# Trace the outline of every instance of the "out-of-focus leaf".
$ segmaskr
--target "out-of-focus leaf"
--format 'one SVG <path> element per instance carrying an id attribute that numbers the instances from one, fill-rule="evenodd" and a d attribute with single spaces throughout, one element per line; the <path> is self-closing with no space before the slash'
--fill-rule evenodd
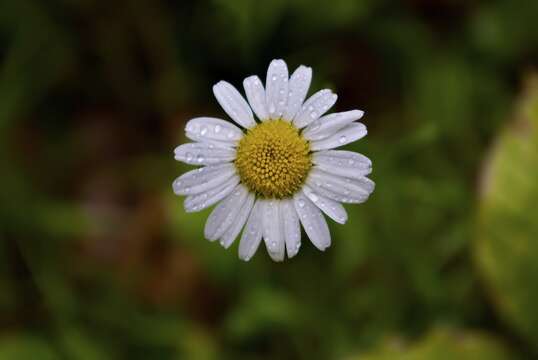
<path id="1" fill-rule="evenodd" d="M 535 282 L 538 277 L 538 90 L 538 78 L 535 76 L 530 79 L 527 92 L 516 110 L 515 118 L 503 132 L 494 145 L 483 174 L 478 221 L 475 258 L 494 303 L 503 318 L 521 334 L 525 336 L 529 344 L 538 346 L 538 311 L 535 306 L 538 302 L 538 287 Z"/>

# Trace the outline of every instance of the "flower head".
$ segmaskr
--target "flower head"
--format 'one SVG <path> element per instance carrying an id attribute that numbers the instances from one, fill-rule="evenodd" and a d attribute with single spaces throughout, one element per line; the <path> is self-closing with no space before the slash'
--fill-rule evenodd
<path id="1" fill-rule="evenodd" d="M 327 89 L 318 91 L 305 101 L 312 75 L 312 68 L 301 66 L 289 77 L 286 63 L 282 60 L 273 60 L 269 66 L 265 87 L 257 76 L 249 76 L 243 83 L 248 103 L 232 84 L 222 81 L 212 88 L 218 102 L 238 126 L 221 119 L 206 117 L 191 119 L 186 126 L 186 136 L 195 142 L 181 145 L 175 149 L 175 158 L 185 163 L 204 166 L 180 176 L 173 183 L 174 192 L 179 195 L 186 195 L 185 208 L 187 212 L 199 211 L 218 203 L 206 222 L 204 236 L 211 241 L 218 240 L 225 248 L 229 247 L 242 231 L 238 256 L 246 262 L 253 256 L 263 238 L 271 259 L 282 262 L 286 254 L 291 258 L 297 254 L 301 244 L 300 223 L 313 244 L 321 251 L 330 246 L 331 238 L 323 213 L 335 221 L 344 224 L 347 220 L 347 214 L 341 203 L 360 203 L 366 201 L 374 188 L 374 183 L 366 177 L 371 171 L 371 161 L 361 154 L 334 149 L 358 140 L 366 135 L 366 127 L 357 121 L 363 116 L 363 111 L 355 110 L 324 115 L 336 101 L 337 96 Z"/>

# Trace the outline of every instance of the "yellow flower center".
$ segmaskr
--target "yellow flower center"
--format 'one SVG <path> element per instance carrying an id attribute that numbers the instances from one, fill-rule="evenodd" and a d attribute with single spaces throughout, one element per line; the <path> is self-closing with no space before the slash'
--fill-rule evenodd
<path id="1" fill-rule="evenodd" d="M 309 144 L 300 134 L 298 129 L 288 122 L 281 120 L 271 120 L 259 124 L 249 130 L 245 136 L 239 142 L 235 164 L 242 182 L 252 191 L 265 198 L 285 198 L 290 197 L 301 188 L 312 165 L 310 154 Z"/>

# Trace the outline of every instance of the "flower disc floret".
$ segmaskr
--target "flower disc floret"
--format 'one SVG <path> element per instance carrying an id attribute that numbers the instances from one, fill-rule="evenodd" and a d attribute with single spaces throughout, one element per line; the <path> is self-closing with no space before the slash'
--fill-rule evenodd
<path id="1" fill-rule="evenodd" d="M 238 172 L 242 182 L 252 191 L 266 198 L 273 198 L 280 199 L 290 197 L 298 191 L 304 183 L 312 165 L 309 144 L 301 135 L 298 129 L 288 122 L 281 120 L 270 120 L 259 124 L 249 130 L 239 143 L 235 163 Z"/>

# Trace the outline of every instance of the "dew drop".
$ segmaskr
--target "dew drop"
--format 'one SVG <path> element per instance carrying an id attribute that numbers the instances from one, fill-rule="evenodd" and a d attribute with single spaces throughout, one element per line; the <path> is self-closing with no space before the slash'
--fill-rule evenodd
<path id="1" fill-rule="evenodd" d="M 216 133 L 219 133 L 221 129 L 221 125 L 216 125 L 214 129 L 215 134 Z"/>
<path id="2" fill-rule="evenodd" d="M 277 79 L 277 78 L 274 74 L 272 77 L 272 81 L 276 81 Z"/>
<path id="3" fill-rule="evenodd" d="M 196 132 L 196 126 L 193 124 L 189 123 L 188 125 L 187 123 L 186 130 L 192 132 Z"/>
<path id="4" fill-rule="evenodd" d="M 298 204 L 300 208 L 304 208 L 305 204 L 305 201 L 303 199 L 299 199 L 298 202 Z"/>
<path id="5" fill-rule="evenodd" d="M 341 144 L 345 143 L 347 140 L 346 136 L 342 135 L 341 137 L 340 135 L 339 141 Z"/>
<path id="6" fill-rule="evenodd" d="M 203 127 L 201 130 L 200 134 L 203 136 L 207 133 L 208 130 L 207 127 Z"/>
<path id="7" fill-rule="evenodd" d="M 197 157 L 197 161 L 200 163 L 202 163 L 205 159 L 203 155 L 201 154 L 200 153 Z"/>

